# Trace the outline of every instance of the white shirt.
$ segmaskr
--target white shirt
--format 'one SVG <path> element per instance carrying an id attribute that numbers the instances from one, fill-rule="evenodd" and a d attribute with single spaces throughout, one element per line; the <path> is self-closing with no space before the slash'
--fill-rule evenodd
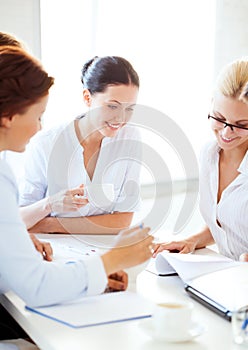
<path id="1" fill-rule="evenodd" d="M 92 181 L 90 179 L 85 168 L 83 154 L 84 149 L 79 142 L 75 130 L 74 121 L 72 122 L 52 129 L 48 131 L 40 132 L 33 138 L 27 149 L 26 154 L 25 176 L 23 180 L 20 184 L 20 206 L 25 206 L 33 203 L 47 196 L 52 195 L 62 190 L 75 188 L 82 184 L 87 185 L 89 184 L 110 183 L 114 184 L 115 199 L 108 208 L 99 208 L 90 202 L 85 206 L 76 212 L 62 213 L 61 216 L 87 216 L 105 214 L 116 211 L 123 212 L 131 212 L 136 210 L 139 206 L 139 194 L 140 186 L 139 182 L 141 154 L 141 146 L 139 134 L 136 128 L 130 125 L 127 125 L 120 129 L 115 137 L 111 138 L 107 137 L 103 138 L 97 162 Z M 59 213 L 54 213 L 52 215 L 59 215 Z"/>
<path id="2" fill-rule="evenodd" d="M 80 260 L 70 264 L 55 262 L 48 262 L 43 260 L 41 254 L 36 251 L 19 213 L 18 200 L 18 193 L 15 180 L 12 171 L 5 161 L 0 160 L 0 192 L 1 190 L 0 202 L 0 294 L 12 289 L 16 293 L 30 306 L 39 306 L 52 304 L 70 300 L 85 295 L 93 295 L 102 293 L 106 287 L 107 279 L 104 267 L 101 258 L 96 254 L 84 257 Z"/>
<path id="3" fill-rule="evenodd" d="M 238 169 L 239 175 L 226 188 L 222 193 L 219 203 L 217 203 L 218 184 L 219 172 L 219 153 L 220 149 L 216 142 L 207 145 L 203 151 L 201 157 L 200 180 L 200 207 L 202 215 L 207 225 L 211 232 L 221 254 L 237 260 L 242 253 L 248 252 L 248 221 L 247 217 L 248 209 L 248 150 Z M 217 224 L 217 220 L 220 223 L 221 227 Z"/>

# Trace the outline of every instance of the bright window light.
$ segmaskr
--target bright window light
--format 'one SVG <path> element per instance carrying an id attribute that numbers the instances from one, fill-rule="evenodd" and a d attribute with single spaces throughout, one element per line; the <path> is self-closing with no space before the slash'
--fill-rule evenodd
<path id="1" fill-rule="evenodd" d="M 52 90 L 48 107 L 44 120 L 44 128 L 49 128 L 59 123 L 71 120 L 77 115 L 84 111 L 80 73 L 83 62 L 96 55 L 118 55 L 127 58 L 133 65 L 139 74 L 141 83 L 139 103 L 158 110 L 172 118 L 185 132 L 197 154 L 202 146 L 209 136 L 207 120 L 207 115 L 212 91 L 215 21 L 215 0 L 204 1 L 194 0 L 156 0 L 152 2 L 147 0 L 127 0 L 123 1 L 109 0 L 73 0 L 69 1 L 55 0 L 51 1 L 41 0 L 41 18 L 42 60 L 45 67 L 55 78 L 55 85 Z M 158 136 L 151 133 L 147 136 L 148 131 L 144 131 L 144 140 L 148 139 L 167 161 L 173 178 L 183 178 L 183 168 L 179 163 L 178 156 L 169 145 L 163 145 L 161 140 Z M 152 183 L 152 176 L 144 169 L 142 173 L 142 183 Z"/>

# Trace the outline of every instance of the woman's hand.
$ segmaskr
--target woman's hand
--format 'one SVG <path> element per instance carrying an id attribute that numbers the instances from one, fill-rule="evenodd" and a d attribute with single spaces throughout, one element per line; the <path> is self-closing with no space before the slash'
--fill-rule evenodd
<path id="1" fill-rule="evenodd" d="M 49 197 L 49 204 L 51 211 L 60 213 L 67 212 L 73 212 L 75 211 L 89 203 L 87 198 L 82 198 L 84 195 L 84 185 L 81 185 L 77 188 L 76 188 L 68 190 L 63 190 L 59 192 L 54 195 Z"/>
<path id="2" fill-rule="evenodd" d="M 182 254 L 192 253 L 196 249 L 197 243 L 197 241 L 196 240 L 192 238 L 191 240 L 189 237 L 189 239 L 178 241 L 174 241 L 167 243 L 159 244 L 155 245 L 154 250 L 153 257 L 155 258 L 158 254 L 164 250 L 167 250 L 172 252 L 174 251 L 178 252 Z"/>
<path id="3" fill-rule="evenodd" d="M 43 225 L 43 220 L 47 218 L 52 212 L 61 213 L 67 212 L 76 211 L 80 208 L 88 203 L 88 200 L 82 196 L 84 195 L 84 185 L 82 185 L 77 188 L 69 190 L 63 190 L 49 197 L 44 198 L 32 204 L 20 208 L 20 212 L 23 220 L 28 230 L 32 229 L 31 232 L 41 232 L 43 231 L 37 231 L 39 224 L 36 229 L 37 223 L 42 223 L 41 229 Z M 49 232 L 48 230 L 43 232 Z"/>
<path id="4" fill-rule="evenodd" d="M 30 234 L 30 237 L 37 251 L 40 252 L 43 257 L 43 259 L 48 261 L 52 261 L 53 251 L 51 246 L 50 243 L 46 242 L 39 241 L 33 234 Z"/>
<path id="5" fill-rule="evenodd" d="M 123 230 L 116 236 L 116 240 L 115 245 L 111 250 L 106 253 L 102 255 L 102 258 L 107 275 L 113 274 L 117 271 L 134 266 L 138 265 L 142 263 L 151 258 L 153 250 L 153 241 L 154 237 L 148 234 L 151 228 L 145 228 L 135 227 L 135 228 Z"/>
<path id="6" fill-rule="evenodd" d="M 211 233 L 208 227 L 206 225 L 200 232 L 187 238 L 187 239 L 179 241 L 173 241 L 168 243 L 158 244 L 155 245 L 154 250 L 153 257 L 156 257 L 158 253 L 162 252 L 163 250 L 167 250 L 171 252 L 176 251 L 182 254 L 192 253 L 193 252 L 197 249 L 204 248 L 209 245 L 214 244 L 215 242 Z"/>
<path id="7" fill-rule="evenodd" d="M 121 270 L 108 276 L 108 286 L 106 291 L 105 292 L 123 291 L 127 289 L 128 283 L 128 274 L 122 270 Z"/>

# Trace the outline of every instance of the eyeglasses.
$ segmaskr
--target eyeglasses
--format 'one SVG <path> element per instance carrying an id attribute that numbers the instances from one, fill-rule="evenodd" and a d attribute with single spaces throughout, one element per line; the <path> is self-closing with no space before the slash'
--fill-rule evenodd
<path id="1" fill-rule="evenodd" d="M 218 128 L 222 128 L 224 124 L 224 128 L 229 127 L 230 127 L 230 129 L 238 134 L 247 134 L 248 132 L 248 127 L 245 127 L 228 123 L 225 121 L 219 118 L 215 117 L 211 115 L 208 115 L 208 119 L 210 119 L 211 118 L 213 125 L 214 126 Z"/>

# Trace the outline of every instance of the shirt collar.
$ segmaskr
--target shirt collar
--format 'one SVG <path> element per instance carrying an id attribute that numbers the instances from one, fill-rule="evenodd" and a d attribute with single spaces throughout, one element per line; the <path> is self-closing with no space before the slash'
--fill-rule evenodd
<path id="1" fill-rule="evenodd" d="M 219 153 L 221 149 L 216 141 L 216 140 L 212 141 L 208 144 L 208 161 L 213 164 L 217 164 L 215 163 L 217 162 L 219 157 Z"/>
<path id="2" fill-rule="evenodd" d="M 77 149 L 79 145 L 80 145 L 80 151 L 84 150 L 83 149 L 82 145 L 81 145 L 80 144 L 76 133 L 75 126 L 75 120 L 73 120 L 73 121 L 69 123 L 67 127 L 68 127 L 70 138 L 72 142 L 72 145 L 73 149 Z"/>
<path id="3" fill-rule="evenodd" d="M 239 172 L 245 175 L 248 175 L 248 151 L 247 151 L 238 169 Z"/>
<path id="4" fill-rule="evenodd" d="M 238 171 L 239 172 L 245 175 L 248 175 L 248 151 L 247 151 L 241 163 L 240 164 L 239 168 L 237 169 Z M 216 160 L 216 157 L 219 157 L 219 153 L 221 149 L 216 141 L 211 144 L 212 145 L 211 150 L 210 156 L 210 160 L 212 160 L 213 164 Z"/>

